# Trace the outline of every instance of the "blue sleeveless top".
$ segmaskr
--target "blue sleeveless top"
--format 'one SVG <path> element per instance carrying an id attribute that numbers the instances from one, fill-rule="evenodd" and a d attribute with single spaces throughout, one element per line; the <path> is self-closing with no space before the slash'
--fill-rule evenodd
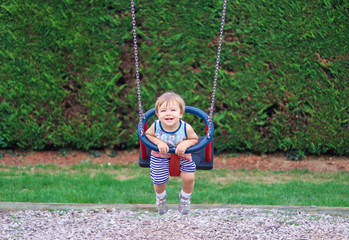
<path id="1" fill-rule="evenodd" d="M 172 132 L 168 132 L 166 131 L 162 128 L 160 120 L 155 120 L 155 136 L 161 140 L 165 142 L 171 147 L 175 147 L 181 142 L 186 139 L 187 139 L 186 126 L 186 122 L 182 120 L 180 120 L 180 125 L 177 130 L 176 130 Z"/>

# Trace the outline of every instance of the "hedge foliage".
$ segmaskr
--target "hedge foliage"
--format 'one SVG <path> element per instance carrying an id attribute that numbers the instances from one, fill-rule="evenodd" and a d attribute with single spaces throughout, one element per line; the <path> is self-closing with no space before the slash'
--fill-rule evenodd
<path id="1" fill-rule="evenodd" d="M 136 128 L 138 117 L 130 7 L 129 1 L 95 0 L 58 0 L 46 1 L 4 0 L 0 5 L 0 148 L 16 147 L 34 149 L 69 147 L 88 150 L 93 148 L 114 147 L 135 148 L 138 143 Z M 297 149 L 308 154 L 332 153 L 342 155 L 349 154 L 349 2 L 342 0 L 311 0 L 307 1 L 265 0 L 229 0 L 228 5 L 215 108 L 215 146 L 218 151 L 251 151 L 260 153 L 292 150 Z M 222 4 L 222 0 L 177 1 L 165 0 L 136 0 L 136 5 L 143 106 L 144 110 L 151 108 L 158 95 L 167 90 L 174 90 L 183 96 L 187 104 L 208 111 L 212 89 Z M 193 116 L 186 116 L 198 132 L 203 133 L 204 124 Z"/>

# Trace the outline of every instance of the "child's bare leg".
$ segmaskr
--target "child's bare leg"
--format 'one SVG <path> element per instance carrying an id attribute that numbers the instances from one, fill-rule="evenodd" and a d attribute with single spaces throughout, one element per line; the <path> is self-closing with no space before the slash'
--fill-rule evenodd
<path id="1" fill-rule="evenodd" d="M 166 183 L 165 183 L 161 185 L 158 185 L 154 184 L 154 189 L 157 194 L 159 194 L 163 193 L 166 189 Z"/>
<path id="2" fill-rule="evenodd" d="M 181 172 L 182 184 L 182 188 L 184 192 L 189 194 L 193 191 L 195 183 L 195 173 L 187 172 Z"/>
<path id="3" fill-rule="evenodd" d="M 179 198 L 179 202 L 178 209 L 181 214 L 186 215 L 189 213 L 190 205 L 190 201 L 192 192 L 194 187 L 195 181 L 195 173 L 189 172 L 181 172 L 182 184 L 182 189 L 178 196 Z"/>

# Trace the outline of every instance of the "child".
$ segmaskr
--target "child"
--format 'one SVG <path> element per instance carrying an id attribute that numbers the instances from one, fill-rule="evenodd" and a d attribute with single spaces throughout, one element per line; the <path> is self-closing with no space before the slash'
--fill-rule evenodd
<path id="1" fill-rule="evenodd" d="M 194 161 L 192 161 L 191 154 L 185 154 L 185 152 L 189 147 L 198 143 L 198 137 L 191 126 L 181 119 L 185 109 L 185 104 L 183 99 L 177 94 L 173 92 L 166 92 L 158 98 L 155 104 L 155 112 L 158 118 L 146 132 L 146 137 L 158 147 L 159 152 L 151 151 L 150 170 L 151 179 L 154 184 L 154 188 L 156 195 L 156 203 L 159 214 L 163 214 L 167 212 L 166 185 L 169 179 L 169 164 L 172 153 L 168 153 L 170 146 L 176 147 L 175 152 L 179 157 L 180 161 L 180 167 L 182 182 L 182 189 L 179 195 L 179 204 L 178 209 L 180 213 L 185 215 L 189 213 L 191 193 L 192 193 L 194 187 L 196 166 Z"/>

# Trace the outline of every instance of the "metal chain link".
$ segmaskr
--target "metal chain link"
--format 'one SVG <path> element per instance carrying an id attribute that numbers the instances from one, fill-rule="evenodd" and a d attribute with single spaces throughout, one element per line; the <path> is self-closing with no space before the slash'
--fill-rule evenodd
<path id="1" fill-rule="evenodd" d="M 221 22 L 219 39 L 217 55 L 216 66 L 215 71 L 213 88 L 211 101 L 210 112 L 208 117 L 208 121 L 207 138 L 210 138 L 212 121 L 214 107 L 215 99 L 215 95 L 217 83 L 218 74 L 220 59 L 220 55 L 222 43 L 224 27 L 225 20 L 226 8 L 227 0 L 224 0 Z"/>
<path id="2" fill-rule="evenodd" d="M 137 37 L 136 30 L 136 26 L 135 9 L 134 0 L 131 0 L 132 23 L 133 31 L 134 52 L 135 62 L 136 73 L 137 85 L 138 102 L 140 125 L 141 136 L 145 135 L 144 134 L 143 121 L 142 121 L 145 117 L 142 107 L 141 95 L 140 80 L 139 67 L 138 54 Z"/>

